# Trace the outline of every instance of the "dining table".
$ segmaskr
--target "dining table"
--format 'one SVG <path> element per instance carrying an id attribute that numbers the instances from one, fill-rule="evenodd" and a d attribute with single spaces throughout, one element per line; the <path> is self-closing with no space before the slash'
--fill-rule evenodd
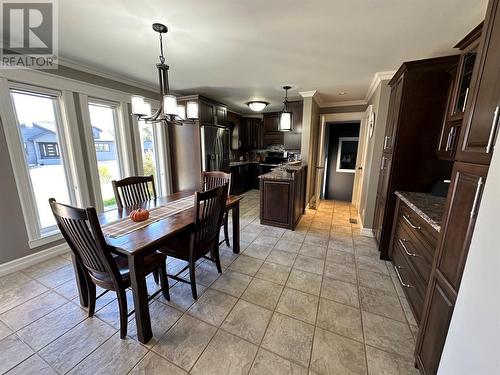
<path id="1" fill-rule="evenodd" d="M 106 242 L 113 253 L 128 258 L 129 271 L 134 305 L 138 340 L 142 343 L 148 342 L 152 337 L 152 332 L 149 308 L 149 299 L 144 268 L 144 260 L 146 256 L 156 251 L 160 248 L 179 232 L 187 230 L 194 225 L 194 204 L 188 208 L 153 222 L 119 236 L 110 236 L 103 230 Z M 194 191 L 182 191 L 170 195 L 158 197 L 134 206 L 112 209 L 99 214 L 99 221 L 102 228 L 128 218 L 131 211 L 139 208 L 146 209 L 151 211 L 168 205 L 194 195 Z M 234 253 L 238 254 L 240 250 L 240 228 L 239 208 L 241 196 L 229 195 L 226 202 L 226 214 L 231 210 L 233 236 L 232 237 L 232 249 Z M 73 257 L 73 265 L 75 270 L 77 287 L 79 292 L 80 304 L 84 307 L 88 307 L 88 301 L 85 271 Z"/>

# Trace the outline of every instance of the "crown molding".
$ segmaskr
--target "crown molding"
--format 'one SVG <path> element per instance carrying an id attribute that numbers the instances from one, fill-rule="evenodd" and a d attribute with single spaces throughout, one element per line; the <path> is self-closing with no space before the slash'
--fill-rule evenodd
<path id="1" fill-rule="evenodd" d="M 158 91 L 158 88 L 153 85 L 148 84 L 143 82 L 134 80 L 123 76 L 120 76 L 115 73 L 102 71 L 71 60 L 66 58 L 59 57 L 58 64 L 69 68 L 81 71 L 115 81 L 132 86 L 149 91 L 156 92 Z"/>
<path id="2" fill-rule="evenodd" d="M 385 80 L 389 80 L 393 77 L 396 72 L 397 71 L 386 71 L 382 72 L 377 72 L 375 73 L 373 78 L 366 95 L 365 97 L 365 101 L 368 102 L 369 101 L 376 90 L 381 81 Z"/>
<path id="3" fill-rule="evenodd" d="M 317 94 L 317 90 L 313 90 L 309 91 L 302 91 L 298 93 L 304 98 L 313 97 Z"/>
<path id="4" fill-rule="evenodd" d="M 323 108 L 328 107 L 340 107 L 349 106 L 366 105 L 367 103 L 367 101 L 363 99 L 361 100 L 356 100 L 342 101 L 336 102 L 322 103 L 321 107 Z"/>

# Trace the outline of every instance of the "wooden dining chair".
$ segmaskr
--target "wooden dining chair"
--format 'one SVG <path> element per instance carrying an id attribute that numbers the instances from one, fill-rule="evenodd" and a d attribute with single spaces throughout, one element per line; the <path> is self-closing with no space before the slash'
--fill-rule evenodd
<path id="1" fill-rule="evenodd" d="M 197 294 L 195 272 L 196 261 L 201 258 L 205 258 L 215 262 L 218 272 L 222 274 L 219 252 L 219 233 L 225 209 L 228 192 L 228 185 L 226 184 L 207 191 L 195 193 L 194 220 L 194 224 L 190 229 L 180 233 L 158 250 L 169 256 L 186 261 L 189 264 L 181 270 L 175 275 L 168 276 L 179 281 L 191 284 L 192 295 L 194 299 L 197 299 Z M 189 269 L 190 280 L 188 281 L 178 276 L 187 269 Z M 206 255 L 211 253 L 211 258 Z"/>
<path id="2" fill-rule="evenodd" d="M 96 299 L 111 290 L 116 292 L 118 301 L 120 318 L 120 338 L 125 338 L 127 331 L 128 316 L 133 313 L 128 314 L 126 291 L 131 285 L 129 268 L 127 258 L 112 254 L 111 248 L 107 245 L 100 226 L 95 208 L 91 207 L 82 209 L 58 203 L 52 197 L 49 202 L 59 228 L 75 257 L 77 262 L 84 270 L 88 293 L 89 309 L 88 314 L 91 318 L 95 312 Z M 166 270 L 166 258 L 164 254 L 156 252 L 145 258 L 144 267 L 144 274 L 147 275 L 157 270 L 160 276 L 161 284 L 161 290 L 165 299 L 170 300 Z M 96 297 L 96 285 L 106 290 L 100 296 Z M 161 291 L 158 291 L 149 298 L 153 298 Z"/>
<path id="3" fill-rule="evenodd" d="M 118 208 L 136 205 L 152 199 L 157 198 L 156 193 L 153 175 L 148 176 L 133 176 L 118 180 L 113 180 L 112 184 L 116 202 Z"/>
<path id="4" fill-rule="evenodd" d="M 202 184 L 203 192 L 228 183 L 228 194 L 230 194 L 231 188 L 231 180 L 232 174 L 218 171 L 213 171 L 209 172 L 202 172 Z M 224 240 L 219 243 L 220 244 L 225 242 L 227 247 L 230 247 L 229 235 L 228 222 L 228 215 L 226 211 L 223 218 L 224 234 Z"/>

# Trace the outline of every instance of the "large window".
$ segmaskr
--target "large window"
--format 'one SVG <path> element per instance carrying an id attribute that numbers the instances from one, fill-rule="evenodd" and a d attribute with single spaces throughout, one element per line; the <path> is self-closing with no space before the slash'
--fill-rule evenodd
<path id="1" fill-rule="evenodd" d="M 69 168 L 61 143 L 63 128 L 60 114 L 59 99 L 56 95 L 11 89 L 10 93 L 16 117 L 20 145 L 23 151 L 24 160 L 19 162 L 24 163 L 29 183 L 29 189 L 23 189 L 28 196 L 23 198 L 33 202 L 34 218 L 37 223 L 37 235 L 41 236 L 57 229 L 48 201 L 52 197 L 60 202 L 71 203 L 75 200 L 70 195 Z"/>
<path id="2" fill-rule="evenodd" d="M 142 157 L 143 175 L 148 176 L 153 175 L 155 179 L 155 183 L 158 184 L 158 179 L 157 152 L 155 144 L 156 142 L 156 137 L 154 125 L 141 120 L 138 123 L 139 132 L 141 147 Z"/>
<path id="3" fill-rule="evenodd" d="M 116 106 L 89 102 L 90 124 L 92 128 L 92 135 L 94 140 L 101 195 L 104 210 L 108 210 L 117 206 L 112 187 L 112 180 L 120 179 L 122 174 L 118 146 L 117 127 L 118 129 L 117 110 Z"/>

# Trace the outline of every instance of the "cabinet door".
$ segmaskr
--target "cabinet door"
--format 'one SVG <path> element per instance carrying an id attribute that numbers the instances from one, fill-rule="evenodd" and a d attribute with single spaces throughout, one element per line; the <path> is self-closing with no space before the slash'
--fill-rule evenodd
<path id="1" fill-rule="evenodd" d="M 404 73 L 392 88 L 390 98 L 388 117 L 385 134 L 383 148 L 384 152 L 392 152 L 394 143 L 394 139 L 398 120 L 402 96 L 403 87 L 404 81 Z"/>
<path id="2" fill-rule="evenodd" d="M 226 125 L 227 117 L 227 108 L 222 106 L 215 106 L 215 112 L 216 120 L 216 124 L 219 125 L 225 126 Z"/>
<path id="3" fill-rule="evenodd" d="M 432 375 L 437 373 L 438 368 L 441 356 L 453 311 L 455 298 L 447 296 L 446 289 L 439 283 L 437 279 L 433 279 L 429 285 L 429 290 L 428 303 L 424 309 L 426 319 L 422 320 L 419 329 L 419 341 L 417 344 L 417 352 L 416 354 L 418 366 L 422 374 Z"/>
<path id="4" fill-rule="evenodd" d="M 199 119 L 201 124 L 206 124 L 211 125 L 215 124 L 215 119 L 214 106 L 210 103 L 203 101 L 199 100 Z"/>
<path id="5" fill-rule="evenodd" d="M 269 115 L 264 117 L 264 130 L 266 133 L 270 132 L 268 133 L 278 132 L 279 117 L 276 113 L 276 115 Z"/>
<path id="6" fill-rule="evenodd" d="M 391 168 L 392 158 L 390 154 L 384 154 L 381 159 L 380 172 L 378 184 L 378 194 L 382 196 L 384 199 L 387 198 Z"/>
<path id="7" fill-rule="evenodd" d="M 485 31 L 480 44 L 478 59 L 472 76 L 470 105 L 467 105 L 464 125 L 460 139 L 459 148 L 457 152 L 457 160 L 485 164 L 489 164 L 497 131 L 500 114 L 500 70 L 497 65 L 500 60 L 500 9 L 498 5 L 499 0 L 490 0 L 487 15 L 483 29 Z"/>
<path id="8" fill-rule="evenodd" d="M 485 181 L 488 168 L 489 167 L 485 166 L 456 162 L 452 174 L 452 180 L 449 189 L 447 207 L 443 222 L 440 241 L 437 250 L 437 268 L 444 278 L 454 289 L 458 291 L 475 223 L 483 188 Z"/>
<path id="9" fill-rule="evenodd" d="M 375 208 L 373 227 L 373 232 L 377 243 L 380 243 L 382 229 L 384 212 L 385 212 L 385 199 L 377 193 Z"/>

